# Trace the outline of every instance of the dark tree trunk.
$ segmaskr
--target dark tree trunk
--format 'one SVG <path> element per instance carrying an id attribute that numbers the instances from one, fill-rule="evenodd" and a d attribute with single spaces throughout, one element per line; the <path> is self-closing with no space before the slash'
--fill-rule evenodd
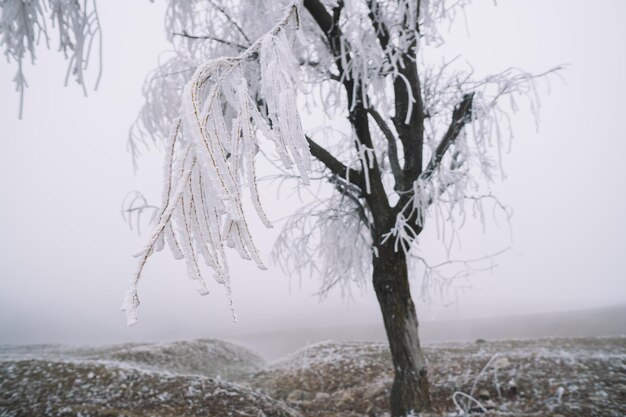
<path id="1" fill-rule="evenodd" d="M 382 235 L 392 230 L 396 219 L 413 197 L 412 184 L 422 175 L 424 143 L 424 107 L 416 60 L 417 38 L 413 37 L 403 51 L 394 50 L 401 53 L 404 63 L 399 70 L 401 76 L 394 77 L 395 116 L 393 120 L 397 133 L 397 139 L 374 108 L 369 108 L 362 87 L 363 79 L 352 77 L 349 69 L 354 55 L 348 40 L 342 33 L 341 18 L 345 3 L 339 0 L 330 12 L 321 0 L 304 0 L 304 5 L 326 36 L 329 49 L 335 59 L 335 67 L 347 96 L 351 124 L 357 137 L 356 144 L 369 150 L 375 149 L 369 126 L 369 114 L 373 117 L 389 143 L 389 156 L 396 187 L 401 196 L 395 207 L 391 207 L 383 181 L 380 162 L 374 154 L 366 153 L 360 171 L 346 166 L 308 137 L 312 154 L 319 160 L 338 178 L 357 186 L 361 192 L 352 197 L 356 200 L 364 199 L 373 221 L 371 225 L 366 217 L 364 222 L 369 225 L 378 252 L 373 261 L 373 282 L 381 310 L 391 351 L 395 375 L 390 398 L 391 417 L 403 417 L 430 408 L 429 391 L 425 359 L 419 343 L 417 318 L 409 287 L 406 254 L 394 251 L 393 242 L 380 243 Z M 471 115 L 472 95 L 465 95 L 460 105 L 455 108 L 452 123 L 428 165 L 427 179 L 437 169 L 445 153 Z M 391 35 L 383 20 L 377 18 L 380 6 L 377 1 L 368 0 L 369 16 L 383 50 L 389 50 Z M 418 235 L 421 231 L 415 211 L 408 214 L 413 226 L 412 234 Z M 397 156 L 396 140 L 401 141 L 404 154 L 402 167 Z M 407 17 L 399 30 L 412 31 Z M 410 105 L 410 97 L 415 99 L 415 103 Z M 408 122 L 405 117 L 411 109 Z M 366 193 L 367 180 L 370 186 Z"/>
<path id="2" fill-rule="evenodd" d="M 417 413 L 430 408 L 429 389 L 425 359 L 421 349 L 418 334 L 418 323 L 414 304 L 411 297 L 407 269 L 406 256 L 402 253 L 393 251 L 393 242 L 378 246 L 378 256 L 373 259 L 373 282 L 381 310 L 391 351 L 395 375 L 390 397 L 391 417 L 404 417 L 413 412 Z"/>

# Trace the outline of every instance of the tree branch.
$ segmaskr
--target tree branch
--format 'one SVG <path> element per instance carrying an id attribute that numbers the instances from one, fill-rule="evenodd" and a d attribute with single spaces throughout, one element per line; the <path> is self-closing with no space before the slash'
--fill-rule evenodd
<path id="1" fill-rule="evenodd" d="M 368 16 L 370 19 L 374 28 L 381 47 L 384 52 L 389 44 L 389 33 L 387 28 L 383 21 L 381 20 L 379 11 L 380 5 L 377 0 L 367 0 L 367 3 L 369 10 Z"/>
<path id="2" fill-rule="evenodd" d="M 424 125 L 424 109 L 421 88 L 415 58 L 405 54 L 403 58 L 404 67 L 399 68 L 399 75 L 394 79 L 395 114 L 393 121 L 404 151 L 404 172 L 407 186 L 413 182 L 421 173 L 423 153 Z"/>
<path id="3" fill-rule="evenodd" d="M 323 164 L 335 175 L 345 181 L 356 185 L 363 190 L 365 184 L 362 172 L 349 168 L 344 164 L 338 160 L 329 152 L 324 148 L 318 144 L 310 137 L 306 135 L 306 139 L 308 143 L 311 154 Z"/>
<path id="4" fill-rule="evenodd" d="M 227 13 L 223 7 L 221 7 L 212 0 L 208 0 L 208 1 L 215 9 L 219 10 L 224 17 L 233 25 L 249 44 L 252 44 L 251 40 L 250 40 L 237 22 L 233 20 L 231 16 Z"/>
<path id="5" fill-rule="evenodd" d="M 207 35 L 192 35 L 183 30 L 182 33 L 175 32 L 171 35 L 183 37 L 191 39 L 208 40 L 212 40 L 224 44 L 241 49 L 241 50 L 245 50 L 250 46 L 246 46 L 233 42 Z"/>
<path id="6" fill-rule="evenodd" d="M 418 178 L 422 171 L 423 165 L 424 119 L 424 108 L 420 81 L 417 66 L 417 57 L 418 27 L 411 27 L 412 19 L 409 15 L 408 4 L 405 4 L 406 10 L 402 29 L 409 43 L 399 54 L 399 63 L 396 67 L 397 73 L 393 81 L 395 104 L 395 116 L 393 121 L 400 140 L 403 145 L 405 186 L 408 187 Z M 417 4 L 415 23 L 418 26 L 420 4 Z"/>
<path id="7" fill-rule="evenodd" d="M 336 189 L 341 195 L 346 197 L 350 200 L 355 204 L 357 213 L 361 221 L 371 230 L 371 223 L 367 216 L 365 208 L 363 204 L 359 199 L 359 195 L 355 195 L 353 191 L 349 189 L 350 183 L 342 183 L 338 178 L 329 180 L 334 184 Z M 362 190 L 358 189 L 359 193 Z"/>
<path id="8" fill-rule="evenodd" d="M 351 63 L 350 46 L 346 40 L 339 26 L 338 22 L 343 6 L 343 0 L 339 0 L 336 7 L 331 15 L 322 3 L 318 0 L 304 0 L 303 4 L 316 22 L 325 36 L 328 42 L 329 48 L 333 56 L 338 72 L 335 77 L 331 72 L 331 78 L 343 84 L 347 94 L 349 103 L 348 108 L 353 109 L 352 104 L 355 79 L 346 76 L 344 65 L 344 61 L 348 69 Z M 344 38 L 344 42 L 343 55 L 341 41 Z"/>
<path id="9" fill-rule="evenodd" d="M 335 58 L 335 63 L 340 73 L 340 77 L 345 72 L 341 60 L 341 49 L 340 40 L 343 35 L 339 26 L 338 21 L 343 4 L 343 0 L 338 2 L 338 6 L 333 11 L 333 15 L 330 14 L 322 3 L 318 0 L 304 0 L 303 2 L 304 6 L 309 12 L 325 35 L 329 43 L 330 50 Z M 345 57 L 349 63 L 349 55 Z"/>
<path id="10" fill-rule="evenodd" d="M 440 165 L 445 153 L 456 139 L 464 126 L 471 121 L 472 109 L 472 105 L 474 93 L 469 93 L 464 95 L 462 101 L 455 107 L 450 125 L 436 149 L 427 167 L 421 175 L 422 179 L 427 180 L 432 177 Z M 413 196 L 413 192 L 409 189 L 406 193 L 402 194 L 394 209 L 395 215 L 409 208 L 408 204 Z M 453 161 L 454 166 L 460 166 L 461 163 Z M 414 210 L 412 217 L 417 216 Z"/>
<path id="11" fill-rule="evenodd" d="M 402 169 L 399 162 L 396 141 L 396 139 L 393 133 L 381 115 L 373 108 L 368 108 L 367 110 L 374 120 L 385 137 L 388 143 L 388 154 L 391 168 L 396 184 L 396 189 L 404 189 L 404 179 Z"/>
<path id="12" fill-rule="evenodd" d="M 357 137 L 359 144 L 369 149 L 374 149 L 369 128 L 369 123 L 366 109 L 364 108 L 363 91 L 359 84 L 360 80 L 348 76 L 344 73 L 351 65 L 350 45 L 345 38 L 339 26 L 338 22 L 343 5 L 343 1 L 339 0 L 331 15 L 319 0 L 304 0 L 303 4 L 317 23 L 329 42 L 329 47 L 335 59 L 335 64 L 339 72 L 340 79 L 346 92 L 348 100 L 349 118 Z M 369 176 L 371 188 L 371 193 L 379 196 L 368 202 L 373 210 L 389 208 L 383 204 L 381 196 L 383 196 L 386 204 L 386 195 L 382 181 L 379 167 L 375 155 L 370 162 L 370 156 L 366 154 L 366 160 L 363 166 L 363 170 L 369 170 Z M 372 208 L 381 204 L 377 209 Z M 344 69 L 343 62 L 347 63 Z"/>
<path id="13" fill-rule="evenodd" d="M 472 111 L 472 105 L 474 93 L 469 93 L 464 95 L 462 101 L 455 108 L 453 112 L 452 120 L 444 136 L 432 156 L 423 176 L 425 178 L 430 178 L 438 168 L 445 153 L 450 146 L 456 139 L 464 126 L 467 122 L 471 121 Z"/>

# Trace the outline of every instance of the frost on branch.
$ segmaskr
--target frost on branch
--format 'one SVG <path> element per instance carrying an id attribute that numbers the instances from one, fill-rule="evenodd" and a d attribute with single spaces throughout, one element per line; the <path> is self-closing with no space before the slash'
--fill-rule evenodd
<path id="1" fill-rule="evenodd" d="M 70 75 L 74 76 L 86 95 L 84 72 L 88 65 L 93 44 L 97 40 L 97 52 L 99 56 L 99 66 L 95 89 L 99 83 L 101 72 L 101 49 L 100 24 L 95 2 L 72 0 L 4 0 L 0 2 L 0 46 L 4 46 L 4 54 L 9 62 L 13 60 L 17 63 L 18 69 L 13 81 L 20 96 L 19 118 L 22 116 L 24 91 L 28 84 L 24 75 L 24 60 L 29 56 L 33 65 L 36 58 L 35 49 L 42 38 L 49 49 L 52 32 L 58 32 L 58 48 L 69 62 L 65 78 L 65 85 L 67 85 Z"/>
<path id="2" fill-rule="evenodd" d="M 278 237 L 272 252 L 272 259 L 290 276 L 301 276 L 308 275 L 321 279 L 318 295 L 324 298 L 334 287 L 339 287 L 344 296 L 351 294 L 351 285 L 364 288 L 368 282 L 372 260 L 372 240 L 368 226 L 370 222 L 363 207 L 346 193 L 336 193 L 327 200 L 316 201 L 302 208 L 289 218 Z"/>
<path id="3" fill-rule="evenodd" d="M 500 162 L 510 138 L 509 114 L 517 108 L 516 98 L 527 97 L 533 110 L 538 105 L 534 91 L 535 75 L 511 69 L 489 77 L 480 77 L 454 59 L 432 67 L 427 59 L 443 42 L 445 27 L 460 13 L 469 0 L 379 1 L 357 0 L 305 2 L 304 13 L 296 17 L 295 8 L 285 0 L 267 1 L 206 0 L 202 1 L 169 1 L 165 27 L 175 51 L 149 77 L 144 88 L 145 104 L 130 136 L 129 147 L 134 157 L 143 142 L 168 143 L 167 184 L 159 228 L 142 258 L 137 277 L 151 252 L 169 244 L 175 256 L 186 259 L 191 275 L 203 286 L 202 261 L 215 270 L 217 279 L 228 286 L 228 273 L 223 244 L 228 243 L 245 258 L 259 260 L 243 215 L 242 194 L 249 194 L 261 220 L 265 220 L 254 181 L 254 158 L 258 145 L 256 133 L 273 141 L 283 166 L 294 166 L 306 182 L 309 160 L 307 147 L 297 115 L 294 79 L 300 79 L 301 105 L 327 115 L 326 129 L 309 129 L 313 153 L 318 160 L 309 178 L 329 180 L 339 192 L 322 204 L 305 208 L 287 223 L 274 251 L 276 260 L 289 272 L 311 271 L 322 276 L 321 294 L 331 287 L 370 276 L 374 241 L 372 202 L 387 200 L 391 209 L 381 237 L 418 262 L 421 258 L 418 238 L 424 227 L 435 228 L 447 251 L 467 217 L 485 218 L 483 201 L 492 201 L 490 182 L 501 171 Z M 137 299 L 135 279 L 126 310 L 133 311 Z M 287 22 L 297 18 L 300 28 L 293 34 L 288 29 Z M 173 119 L 179 120 L 175 134 L 169 134 Z M 328 24 L 328 16 L 338 16 L 336 24 Z M 318 136 L 332 128 L 336 130 L 323 139 Z M 293 176 L 292 171 L 282 171 L 286 179 Z M 281 21 L 270 31 L 269 23 Z M 361 129 L 368 121 L 368 134 Z"/>
<path id="4" fill-rule="evenodd" d="M 496 177 L 503 177 L 502 156 L 508 149 L 512 136 L 511 115 L 519 109 L 521 102 L 528 105 L 536 117 L 539 104 L 536 83 L 559 68 L 537 75 L 511 68 L 493 75 L 479 76 L 467 65 L 455 59 L 431 66 L 426 58 L 430 55 L 438 56 L 437 48 L 443 44 L 447 24 L 460 14 L 469 1 L 459 0 L 398 1 L 394 2 L 360 0 L 330 1 L 323 2 L 339 19 L 338 28 L 327 38 L 310 16 L 303 16 L 302 45 L 299 49 L 302 74 L 310 88 L 306 104 L 322 106 L 329 118 L 348 116 L 360 100 L 369 117 L 372 145 L 365 145 L 353 131 L 350 140 L 342 140 L 336 135 L 325 143 L 316 140 L 351 171 L 362 173 L 361 189 L 350 202 L 362 206 L 369 215 L 368 197 L 371 193 L 374 160 L 381 169 L 380 178 L 388 200 L 394 209 L 395 224 L 383 235 L 384 241 L 393 243 L 395 250 L 406 254 L 411 264 L 422 262 L 419 235 L 425 227 L 433 228 L 442 242 L 448 259 L 458 231 L 468 219 L 475 218 L 484 225 L 491 208 L 495 217 L 510 218 L 510 211 L 492 195 L 491 184 Z M 372 250 L 356 251 L 357 246 L 346 249 L 335 240 L 326 244 L 342 250 L 334 252 L 320 244 L 320 240 L 340 229 L 348 236 L 354 236 L 357 229 L 368 235 L 368 224 L 357 210 L 340 210 L 346 216 L 342 221 L 336 220 L 340 199 L 333 198 L 326 209 L 331 219 L 322 220 L 321 205 L 309 211 L 310 220 L 301 212 L 288 222 L 277 243 L 275 257 L 287 273 L 314 272 L 322 278 L 321 292 L 327 291 L 329 283 L 348 282 L 354 275 L 335 266 L 348 259 L 363 276 L 371 276 L 371 264 L 361 260 L 371 260 Z M 410 124 L 424 127 L 423 144 L 401 138 L 401 130 Z M 408 166 L 418 152 L 423 159 L 413 178 Z M 467 270 L 480 268 L 468 262 L 454 262 Z M 318 39 L 327 39 L 327 45 L 319 45 Z M 407 103 L 405 107 L 396 105 L 400 99 Z M 416 147 L 415 153 L 406 152 L 412 146 Z M 412 139 L 420 135 L 416 127 Z"/>
<path id="5" fill-rule="evenodd" d="M 196 68 L 208 60 L 224 56 L 237 56 L 249 48 L 257 40 L 269 31 L 274 23 L 280 20 L 289 4 L 285 1 L 267 2 L 260 0 L 248 0 L 244 2 L 233 0 L 205 0 L 203 1 L 169 1 L 166 13 L 165 29 L 173 50 L 163 54 L 159 58 L 158 67 L 151 72 L 144 83 L 143 92 L 145 102 L 136 121 L 133 125 L 129 135 L 128 146 L 136 168 L 137 159 L 144 147 L 163 147 L 167 141 L 172 120 L 177 117 L 180 106 L 183 89 Z M 258 55 L 252 54 L 242 68 L 248 83 L 250 95 L 256 102 L 260 97 Z"/>
<path id="6" fill-rule="evenodd" d="M 259 268 L 265 269 L 248 227 L 242 199 L 247 192 L 258 216 L 267 227 L 271 225 L 261 206 L 256 183 L 255 156 L 259 146 L 257 132 L 272 141 L 285 166 L 295 165 L 304 183 L 308 183 L 309 152 L 296 106 L 295 68 L 285 31 L 292 20 L 297 20 L 297 6 L 292 2 L 286 14 L 277 25 L 238 56 L 210 60 L 197 67 L 183 91 L 179 113 L 170 135 L 165 164 L 166 181 L 161 211 L 157 217 L 156 228 L 140 258 L 138 269 L 123 305 L 129 325 L 136 321 L 138 304 L 137 287 L 143 269 L 150 255 L 167 245 L 177 259 L 184 259 L 191 279 L 197 280 L 200 294 L 209 293 L 202 263 L 213 270 L 216 281 L 225 286 L 232 306 L 229 270 L 225 246 L 235 249 L 242 258 L 254 260 Z M 244 65 L 249 58 L 258 54 L 260 58 L 260 80 L 269 120 L 260 113 L 250 93 Z"/>
<path id="7" fill-rule="evenodd" d="M 485 227 L 487 207 L 501 213 L 508 220 L 510 216 L 509 209 L 492 194 L 490 186 L 496 177 L 506 178 L 502 163 L 503 154 L 508 151 L 513 137 L 511 115 L 519 110 L 521 101 L 528 105 L 537 123 L 538 119 L 539 97 L 537 90 L 537 81 L 543 81 L 549 86 L 549 76 L 558 72 L 562 67 L 556 67 L 540 74 L 533 74 L 513 68 L 475 80 L 473 71 L 456 67 L 451 62 L 436 70 L 426 68 L 423 82 L 424 110 L 428 117 L 425 123 L 425 146 L 426 152 L 425 167 L 421 175 L 412 184 L 411 197 L 399 211 L 394 227 L 387 233 L 386 238 L 393 239 L 396 249 L 408 254 L 417 252 L 418 238 L 415 229 L 421 230 L 427 222 L 436 227 L 437 235 L 449 249 L 457 232 L 470 217 L 476 219 Z M 448 134 L 455 124 L 463 124 L 456 137 L 447 144 Z M 460 112 L 460 106 L 468 99 L 471 104 L 470 111 L 463 116 Z"/>

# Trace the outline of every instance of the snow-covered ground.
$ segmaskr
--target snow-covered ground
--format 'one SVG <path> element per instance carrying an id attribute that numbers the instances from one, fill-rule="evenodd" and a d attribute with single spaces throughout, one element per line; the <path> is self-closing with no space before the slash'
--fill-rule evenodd
<path id="1" fill-rule="evenodd" d="M 182 415 L 229 416 L 320 416 L 329 417 L 384 416 L 392 375 L 390 359 L 386 344 L 379 342 L 324 342 L 313 345 L 271 363 L 264 363 L 259 356 L 240 346 L 215 340 L 196 340 L 183 342 L 77 348 L 45 345 L 13 347 L 0 346 L 0 416 L 167 416 Z M 626 337 L 616 337 L 518 340 L 436 344 L 426 347 L 430 368 L 431 392 L 434 408 L 433 415 L 449 416 L 469 412 L 485 415 L 528 416 L 623 416 L 626 408 Z M 470 395 L 477 401 L 469 401 L 465 395 Z"/>

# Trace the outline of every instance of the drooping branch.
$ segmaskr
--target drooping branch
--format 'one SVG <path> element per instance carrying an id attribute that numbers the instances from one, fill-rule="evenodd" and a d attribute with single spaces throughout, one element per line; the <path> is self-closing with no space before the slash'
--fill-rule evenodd
<path id="1" fill-rule="evenodd" d="M 123 305 L 129 325 L 137 321 L 138 285 L 144 266 L 151 255 L 164 247 L 164 241 L 168 242 L 175 256 L 186 261 L 190 276 L 199 282 L 199 290 L 203 295 L 208 292 L 199 261 L 203 257 L 207 266 L 214 271 L 216 282 L 225 285 L 230 300 L 230 276 L 225 247 L 234 248 L 243 259 L 251 259 L 263 270 L 264 264 L 252 238 L 242 200 L 243 187 L 247 187 L 252 204 L 260 220 L 267 226 L 271 225 L 261 206 L 256 180 L 255 155 L 258 148 L 257 130 L 274 143 L 285 167 L 296 166 L 304 184 L 308 183 L 307 172 L 310 168 L 310 155 L 297 110 L 296 91 L 292 76 L 295 69 L 293 56 L 287 46 L 288 39 L 283 32 L 291 21 L 299 22 L 297 2 L 292 2 L 283 16 L 272 29 L 264 34 L 242 53 L 234 57 L 225 57 L 209 60 L 198 66 L 183 91 L 179 114 L 170 138 L 170 150 L 171 163 L 166 164 L 167 186 L 164 193 L 165 201 L 154 232 L 140 257 L 140 262 Z M 252 55 L 258 55 L 262 93 L 267 105 L 267 116 L 272 126 L 259 111 L 251 95 L 243 66 Z"/>

